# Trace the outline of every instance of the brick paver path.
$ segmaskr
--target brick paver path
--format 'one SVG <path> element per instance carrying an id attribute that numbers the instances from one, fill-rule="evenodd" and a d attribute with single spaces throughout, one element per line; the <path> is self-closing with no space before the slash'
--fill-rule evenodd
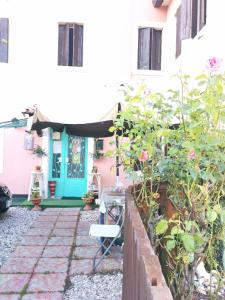
<path id="1" fill-rule="evenodd" d="M 88 236 L 90 224 L 94 221 L 79 221 L 80 215 L 80 208 L 46 208 L 35 221 L 31 227 L 24 235 L 22 240 L 6 263 L 0 269 L 0 300 L 34 300 L 38 299 L 51 300 L 63 300 L 63 293 L 66 288 L 66 283 L 70 276 L 78 274 L 90 274 L 92 271 L 92 265 L 93 257 L 98 247 L 97 241 Z M 123 269 L 121 262 L 114 258 L 106 258 L 100 266 L 98 270 L 104 272 Z"/>

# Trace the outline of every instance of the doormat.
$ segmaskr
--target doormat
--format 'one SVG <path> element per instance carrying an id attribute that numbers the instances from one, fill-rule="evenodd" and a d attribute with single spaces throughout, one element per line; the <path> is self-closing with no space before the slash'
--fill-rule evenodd
<path id="1" fill-rule="evenodd" d="M 84 205 L 83 201 L 80 199 L 74 199 L 74 198 L 69 200 L 63 199 L 43 199 L 40 205 L 42 209 L 43 208 L 52 207 L 58 208 L 71 207 L 83 207 Z M 33 205 L 31 201 L 27 201 L 27 200 L 20 204 L 20 206 L 29 207 L 33 207 Z"/>

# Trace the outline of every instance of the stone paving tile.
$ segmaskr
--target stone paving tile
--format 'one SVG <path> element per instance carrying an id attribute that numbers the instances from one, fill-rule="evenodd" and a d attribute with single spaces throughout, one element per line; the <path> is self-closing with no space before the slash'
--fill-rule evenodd
<path id="1" fill-rule="evenodd" d="M 56 210 L 52 211 L 47 211 L 45 210 L 41 212 L 41 216 L 58 216 L 60 213 L 61 212 Z"/>
<path id="2" fill-rule="evenodd" d="M 71 237 L 69 236 L 73 237 L 75 234 L 75 228 L 73 229 L 54 229 L 52 233 L 53 238 L 54 236 L 57 237 L 57 236 L 60 237 Z"/>
<path id="3" fill-rule="evenodd" d="M 76 221 L 74 222 L 61 222 L 57 221 L 55 225 L 55 228 L 66 229 L 71 229 L 76 228 L 77 223 Z"/>
<path id="4" fill-rule="evenodd" d="M 65 281 L 67 274 L 65 273 L 52 273 L 48 274 L 34 274 L 31 279 L 30 283 L 28 287 L 27 292 L 59 292 L 64 290 L 65 282 Z"/>
<path id="5" fill-rule="evenodd" d="M 57 221 L 61 222 L 65 222 L 63 221 L 68 222 L 76 222 L 77 221 L 77 217 L 75 216 L 69 216 L 61 215 L 63 216 L 59 216 L 57 220 Z"/>
<path id="6" fill-rule="evenodd" d="M 75 257 L 79 259 L 84 258 L 93 258 L 96 253 L 96 252 L 98 248 L 99 247 L 76 247 L 73 253 L 73 257 Z"/>
<path id="7" fill-rule="evenodd" d="M 30 257 L 28 258 L 40 257 L 43 251 L 44 247 L 45 246 L 17 246 L 17 247 L 13 253 L 12 252 L 12 257 Z"/>
<path id="8" fill-rule="evenodd" d="M 74 207 L 72 208 L 62 208 L 62 211 L 65 212 L 65 211 L 70 212 L 80 212 L 80 208 L 76 208 Z"/>
<path id="9" fill-rule="evenodd" d="M 92 238 L 89 236 L 76 236 L 76 246 L 82 246 L 80 247 L 87 246 L 94 246 L 98 247 L 99 245 L 99 244 L 96 238 Z"/>
<path id="10" fill-rule="evenodd" d="M 62 211 L 63 208 L 47 208 L 43 211 L 46 212 L 58 212 Z"/>
<path id="11" fill-rule="evenodd" d="M 3 300 L 19 300 L 20 299 L 20 295 L 18 294 L 6 294 L 8 295 L 4 294 L 6 295 L 0 294 L 0 299 Z"/>
<path id="12" fill-rule="evenodd" d="M 77 235 L 82 236 L 89 236 L 89 228 L 77 228 Z"/>
<path id="13" fill-rule="evenodd" d="M 45 245 L 47 243 L 48 237 L 49 236 L 24 236 L 24 237 L 20 243 L 20 245 L 29 246 L 38 246 Z"/>
<path id="14" fill-rule="evenodd" d="M 46 215 L 42 216 L 42 215 L 38 217 L 37 221 L 42 222 L 50 222 L 48 221 L 52 222 L 56 221 L 58 217 L 59 216 L 51 216 L 53 215 L 49 216 L 44 216 Z"/>
<path id="15" fill-rule="evenodd" d="M 21 298 L 23 299 L 21 300 L 63 300 L 63 295 L 61 293 L 57 292 L 50 292 L 46 293 L 37 293 L 27 294 Z"/>
<path id="16" fill-rule="evenodd" d="M 0 269 L 0 273 L 9 273 L 7 274 L 14 273 L 32 273 L 35 265 L 36 265 L 38 258 L 29 258 L 25 257 L 27 258 L 10 258 Z"/>
<path id="17" fill-rule="evenodd" d="M 29 235 L 34 236 L 49 236 L 52 230 L 51 228 L 32 228 L 28 230 L 25 234 L 25 236 Z"/>
<path id="18" fill-rule="evenodd" d="M 113 258 L 106 258 L 108 259 L 104 259 L 99 266 L 97 271 L 108 271 L 121 270 L 121 271 L 123 270 L 123 266 L 122 261 L 119 261 Z"/>
<path id="19" fill-rule="evenodd" d="M 84 259 L 80 260 L 73 260 L 72 259 L 69 273 L 70 275 L 79 274 L 90 274 L 92 271 L 93 260 L 89 259 Z"/>
<path id="20" fill-rule="evenodd" d="M 30 278 L 31 275 L 29 274 L 0 274 L 0 293 L 11 293 L 9 292 L 16 293 L 20 293 L 28 282 Z"/>
<path id="21" fill-rule="evenodd" d="M 34 273 L 46 273 L 44 272 L 53 273 L 63 273 L 67 271 L 68 267 L 68 259 L 66 258 L 40 258 L 37 265 L 34 270 Z"/>
<path id="22" fill-rule="evenodd" d="M 78 228 L 88 228 L 89 229 L 91 224 L 89 222 L 85 222 L 79 221 L 78 226 Z"/>
<path id="23" fill-rule="evenodd" d="M 72 246 L 73 244 L 73 242 L 74 238 L 72 237 L 51 237 L 48 242 L 47 245 L 48 246 L 52 245 L 57 246 L 57 245 L 60 246 Z"/>
<path id="24" fill-rule="evenodd" d="M 60 216 L 77 216 L 78 217 L 80 213 L 80 211 L 61 211 L 60 214 Z"/>
<path id="25" fill-rule="evenodd" d="M 35 221 L 31 226 L 31 228 L 53 228 L 55 224 L 55 220 L 54 222 L 43 222 Z"/>
<path id="26" fill-rule="evenodd" d="M 71 249 L 71 246 L 46 246 L 42 255 L 42 257 L 69 257 Z"/>

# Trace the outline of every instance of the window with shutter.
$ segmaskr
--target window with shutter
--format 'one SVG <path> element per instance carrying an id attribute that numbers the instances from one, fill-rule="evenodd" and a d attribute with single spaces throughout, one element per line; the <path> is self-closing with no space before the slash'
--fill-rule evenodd
<path id="1" fill-rule="evenodd" d="M 162 30 L 149 27 L 145 27 L 143 28 L 139 28 L 138 31 L 138 59 L 137 68 L 143 70 L 161 70 L 161 54 L 162 34 Z"/>
<path id="2" fill-rule="evenodd" d="M 182 0 L 181 5 L 181 35 L 182 39 L 194 38 L 197 34 L 204 26 L 206 22 L 207 0 Z"/>
<path id="3" fill-rule="evenodd" d="M 177 19 L 176 24 L 176 52 L 175 57 L 177 58 L 181 53 L 181 47 L 182 43 L 181 36 L 181 6 L 177 9 L 176 16 L 176 21 Z"/>
<path id="4" fill-rule="evenodd" d="M 83 66 L 83 25 L 72 23 L 74 24 L 68 23 L 70 24 L 59 24 L 58 33 L 58 65 L 65 66 L 75 66 L 79 67 Z"/>
<path id="5" fill-rule="evenodd" d="M 7 18 L 0 18 L 0 62 L 7 63 L 8 63 L 8 35 L 9 19 Z"/>

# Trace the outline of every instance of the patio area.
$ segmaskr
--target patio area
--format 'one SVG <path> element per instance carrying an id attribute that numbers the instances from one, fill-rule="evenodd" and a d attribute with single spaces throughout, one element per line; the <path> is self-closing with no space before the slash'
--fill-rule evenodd
<path id="1" fill-rule="evenodd" d="M 14 251 L 0 270 L 0 299 L 26 300 L 45 299 L 86 299 L 78 295 L 79 291 L 76 291 L 77 286 L 74 287 L 74 283 L 80 282 L 79 290 L 82 290 L 82 282 L 87 284 L 90 277 L 92 281 L 97 280 L 104 285 L 104 276 L 114 276 L 118 278 L 122 281 L 122 257 L 117 255 L 111 255 L 104 260 L 95 274 L 92 274 L 92 259 L 98 247 L 98 241 L 88 236 L 91 223 L 98 223 L 99 211 L 93 210 L 88 212 L 82 211 L 78 208 L 45 208 L 33 223 L 28 231 L 24 234 L 23 238 Z M 117 288 L 114 292 L 117 297 L 112 299 L 121 299 L 121 290 Z M 101 299 L 98 295 L 87 299 Z"/>

